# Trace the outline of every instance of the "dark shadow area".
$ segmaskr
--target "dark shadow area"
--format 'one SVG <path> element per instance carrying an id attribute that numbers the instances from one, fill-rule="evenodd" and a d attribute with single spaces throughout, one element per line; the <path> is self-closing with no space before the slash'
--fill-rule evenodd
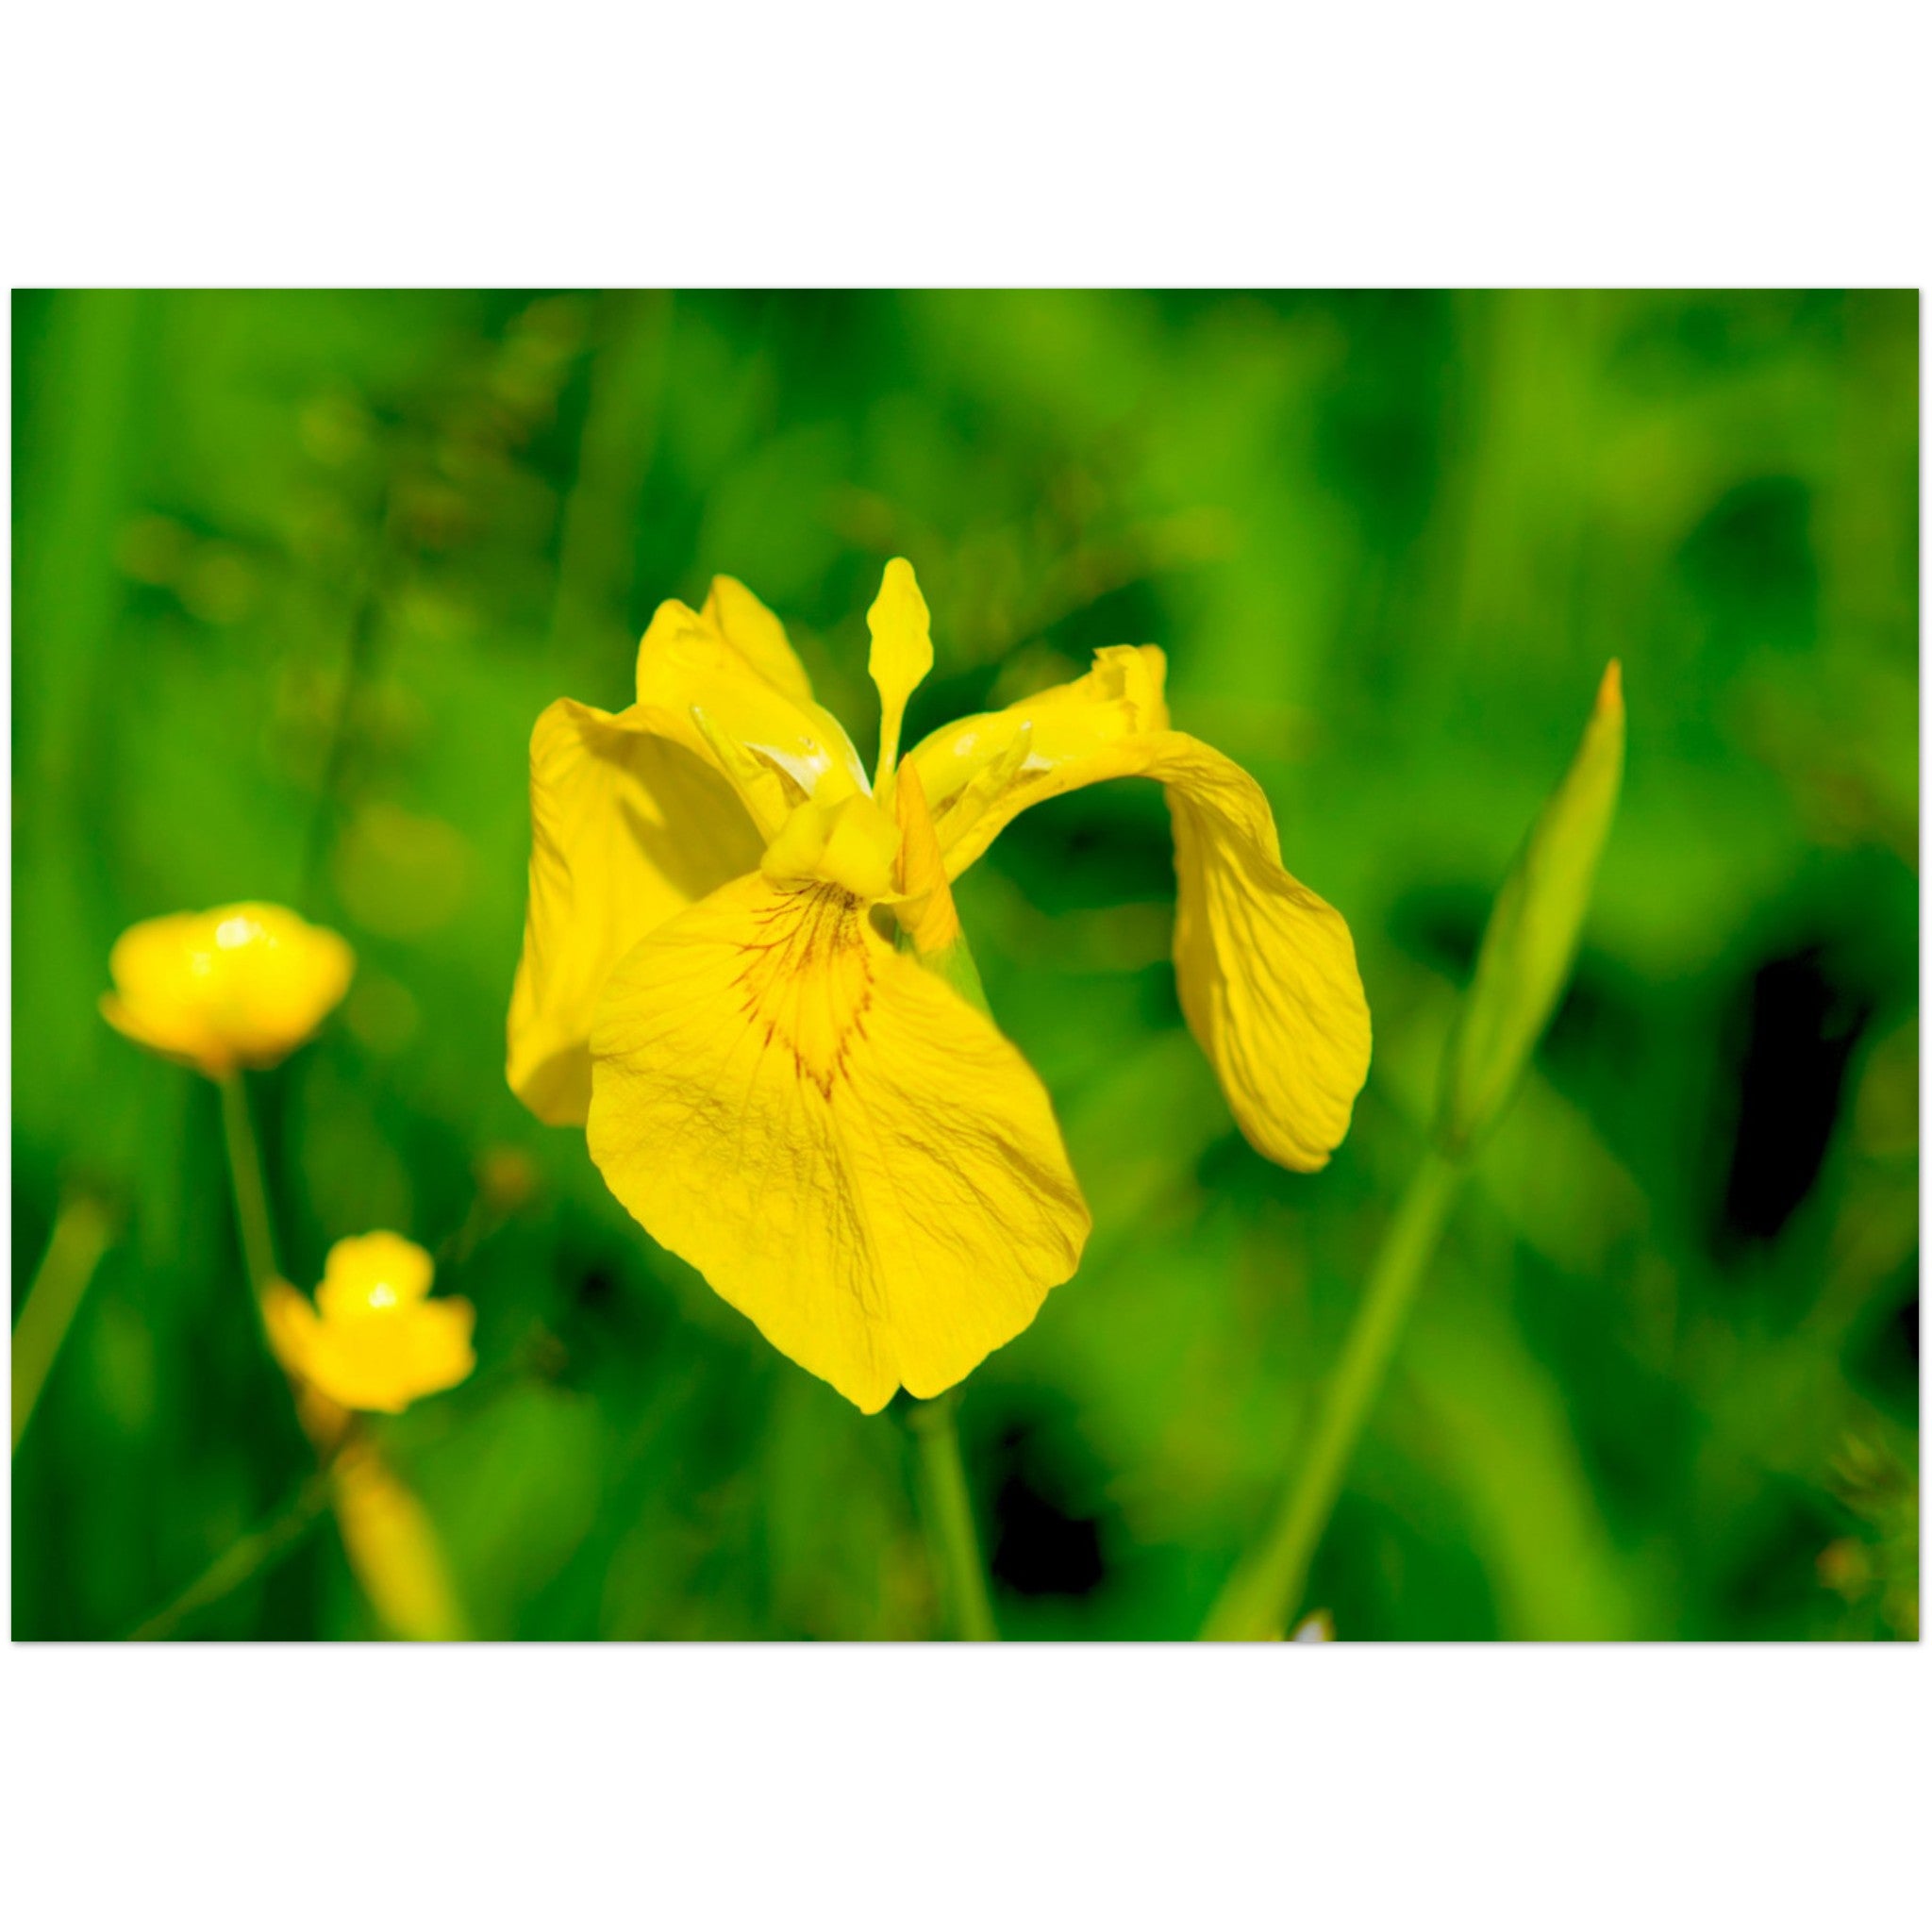
<path id="1" fill-rule="evenodd" d="M 1869 998 L 1834 979 L 1824 949 L 1813 946 L 1766 962 L 1753 977 L 1737 1085 L 1738 1115 L 1718 1237 L 1721 1251 L 1776 1239 L 1817 1181 L 1840 1108 L 1847 1063 L 1874 1008 Z"/>

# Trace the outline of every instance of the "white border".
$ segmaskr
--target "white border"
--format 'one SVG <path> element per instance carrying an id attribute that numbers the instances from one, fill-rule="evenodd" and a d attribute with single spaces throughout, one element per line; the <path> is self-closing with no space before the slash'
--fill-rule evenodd
<path id="1" fill-rule="evenodd" d="M 327 9 L 203 4 L 32 8 L 9 23 L 5 246 L 11 284 L 1923 284 L 1925 259 L 1924 63 L 1892 5 L 1548 5 L 1086 6 L 609 8 L 344 2 Z M 1357 1649 L 1345 1644 L 1241 1649 L 130 1650 L 12 1646 L 5 1660 L 8 1894 L 22 1924 L 722 1925 L 887 1921 L 916 1926 L 1145 1925 L 1797 1926 L 1908 1923 L 1926 1799 L 1924 1649 Z"/>

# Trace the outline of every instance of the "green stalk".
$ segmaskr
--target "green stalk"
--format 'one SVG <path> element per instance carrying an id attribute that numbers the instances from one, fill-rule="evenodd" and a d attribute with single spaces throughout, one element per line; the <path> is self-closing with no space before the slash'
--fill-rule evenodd
<path id="1" fill-rule="evenodd" d="M 186 1619 L 228 1595 L 290 1552 L 320 1513 L 329 1498 L 329 1474 L 326 1467 L 312 1474 L 282 1509 L 264 1525 L 230 1545 L 193 1584 L 129 1634 L 129 1641 L 158 1641 L 171 1636 Z"/>
<path id="2" fill-rule="evenodd" d="M 442 1574 L 442 1558 L 420 1505 L 385 1465 L 372 1443 L 356 1465 L 356 1489 L 335 1479 L 353 1474 L 341 1456 L 362 1424 L 354 1416 L 347 1437 L 318 1437 L 308 1419 L 302 1422 L 324 1465 L 283 1515 L 230 1549 L 185 1595 L 133 1634 L 145 1640 L 168 1634 L 184 1616 L 226 1593 L 284 1553 L 322 1507 L 333 1503 L 352 1570 L 378 1617 L 405 1635 L 462 1636 L 463 1623 Z M 224 1125 L 242 1243 L 258 1310 L 265 1316 L 268 1292 L 279 1277 L 264 1174 L 242 1076 L 233 1071 L 220 1079 Z M 404 1629 L 393 1607 L 394 1560 L 401 1545 L 406 1565 L 417 1564 L 408 1582 L 418 1582 L 424 1563 L 432 1564 L 438 1599 L 432 1627 Z"/>
<path id="3" fill-rule="evenodd" d="M 59 1210 L 47 1250 L 11 1335 L 11 1447 L 16 1453 L 46 1379 L 103 1254 L 110 1243 L 113 1224 L 106 1208 L 89 1193 L 70 1194 Z"/>
<path id="4" fill-rule="evenodd" d="M 971 1641 L 995 1641 L 998 1637 L 976 1536 L 957 1427 L 957 1396 L 951 1392 L 930 1401 L 915 1401 L 908 1412 L 908 1424 L 918 1444 L 922 1511 L 928 1545 L 958 1638 Z"/>
<path id="5" fill-rule="evenodd" d="M 241 1242 L 252 1288 L 258 1299 L 278 1274 L 264 1176 L 242 1074 L 233 1070 L 219 1079 L 225 1144 L 231 1174 Z"/>
<path id="6" fill-rule="evenodd" d="M 1424 1155 L 1387 1231 L 1339 1363 L 1325 1387 L 1308 1447 L 1264 1535 L 1230 1578 L 1202 1631 L 1208 1640 L 1235 1641 L 1276 1638 L 1283 1635 L 1305 1590 L 1309 1566 L 1329 1521 L 1357 1439 L 1383 1384 L 1392 1355 L 1466 1170 L 1431 1148 Z"/>

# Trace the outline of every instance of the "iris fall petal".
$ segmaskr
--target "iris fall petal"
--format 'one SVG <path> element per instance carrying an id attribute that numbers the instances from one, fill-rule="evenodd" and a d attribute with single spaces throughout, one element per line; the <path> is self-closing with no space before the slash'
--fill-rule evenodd
<path id="1" fill-rule="evenodd" d="M 958 993 L 878 937 L 859 900 L 829 884 L 785 890 L 758 875 L 734 882 L 642 941 L 612 975 L 594 1026 L 589 1149 L 614 1192 L 660 1243 L 686 1258 L 782 1351 L 873 1413 L 902 1385 L 916 1396 L 937 1395 L 1028 1324 L 1047 1291 L 1072 1275 L 1091 1224 L 1042 1086 L 1014 1047 Z"/>
<path id="2" fill-rule="evenodd" d="M 1370 1020 L 1350 936 L 1341 915 L 1282 868 L 1274 817 L 1260 787 L 1237 763 L 1199 741 L 1167 727 L 1163 657 L 1154 646 L 1100 651 L 1089 675 L 999 712 L 962 720 L 923 741 L 908 757 L 924 782 L 949 875 L 957 877 L 1016 814 L 1037 802 L 1104 779 L 1139 776 L 1163 783 L 1174 822 L 1177 888 L 1174 958 L 1180 1001 L 1194 1035 L 1214 1066 L 1236 1119 L 1257 1150 L 1287 1168 L 1319 1170 L 1344 1136 L 1370 1060 Z"/>

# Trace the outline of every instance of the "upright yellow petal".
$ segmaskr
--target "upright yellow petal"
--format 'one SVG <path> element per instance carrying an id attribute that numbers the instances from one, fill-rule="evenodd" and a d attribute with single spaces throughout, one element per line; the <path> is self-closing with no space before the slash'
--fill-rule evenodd
<path id="1" fill-rule="evenodd" d="M 749 808 L 770 827 L 781 823 L 791 808 L 829 781 L 841 791 L 866 789 L 863 767 L 837 718 L 767 672 L 772 640 L 764 636 L 762 661 L 729 641 L 711 619 L 672 599 L 659 606 L 640 646 L 635 681 L 639 711 L 651 729 L 685 746 L 744 791 Z M 758 630 L 745 611 L 757 600 L 720 592 L 713 585 L 718 609 L 748 638 Z M 722 758 L 718 746 L 720 736 L 749 756 Z"/>
<path id="2" fill-rule="evenodd" d="M 736 881 L 647 937 L 612 974 L 595 1025 L 588 1146 L 614 1193 L 658 1241 L 691 1263 L 780 1350 L 872 1413 L 901 1386 L 922 1398 L 940 1393 L 1029 1323 L 1047 1291 L 1072 1275 L 1091 1224 L 1042 1086 L 992 1023 L 874 932 L 863 902 L 829 884 L 783 891 L 760 876 Z"/>
<path id="3" fill-rule="evenodd" d="M 1154 646 L 1100 651 L 1089 675 L 1000 712 L 968 718 L 925 740 L 908 756 L 924 782 L 949 875 L 957 877 L 1017 813 L 1039 801 L 1106 778 L 1141 776 L 1163 783 L 1174 822 L 1178 893 L 1174 954 L 1179 995 L 1189 1024 L 1215 1068 L 1237 1121 L 1257 1149 L 1284 1166 L 1307 1172 L 1322 1167 L 1344 1136 L 1370 1060 L 1370 1022 L 1350 936 L 1340 914 L 1284 870 L 1268 800 L 1251 776 L 1213 748 L 1168 727 L 1163 658 Z"/>
<path id="4" fill-rule="evenodd" d="M 903 902 L 896 909 L 898 922 L 916 952 L 924 956 L 939 955 L 958 942 L 961 930 L 941 849 L 917 766 L 908 761 L 895 787 L 894 806 L 900 833 L 900 861 Z"/>
<path id="5" fill-rule="evenodd" d="M 757 596 L 736 579 L 723 575 L 713 577 L 702 615 L 764 677 L 789 697 L 809 704 L 814 696 L 809 677 L 794 653 L 780 621 Z"/>
<path id="6" fill-rule="evenodd" d="M 650 733 L 639 708 L 615 715 L 562 699 L 540 717 L 531 743 L 532 848 L 525 934 L 508 1016 L 508 1081 L 537 1117 L 552 1124 L 582 1124 L 590 1102 L 589 1036 L 595 1005 L 611 968 L 648 932 L 728 880 L 757 869 L 762 842 L 740 798 L 710 764 L 684 746 Z"/>
<path id="7" fill-rule="evenodd" d="M 866 618 L 872 640 L 868 671 L 880 694 L 882 709 L 880 745 L 875 782 L 882 791 L 896 767 L 906 706 L 913 691 L 930 673 L 934 660 L 929 613 L 909 561 L 895 557 L 886 564 L 881 589 Z"/>

